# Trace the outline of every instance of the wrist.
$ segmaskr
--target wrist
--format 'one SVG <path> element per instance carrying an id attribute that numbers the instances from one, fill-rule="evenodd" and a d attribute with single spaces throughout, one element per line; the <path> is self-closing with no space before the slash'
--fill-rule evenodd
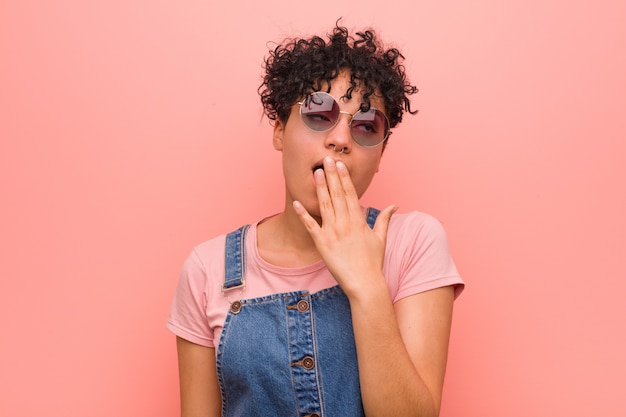
<path id="1" fill-rule="evenodd" d="M 385 279 L 381 272 L 377 274 L 361 275 L 355 279 L 349 281 L 354 284 L 347 288 L 342 288 L 352 304 L 362 304 L 365 306 L 378 304 L 386 301 L 390 302 L 391 298 L 389 292 Z"/>

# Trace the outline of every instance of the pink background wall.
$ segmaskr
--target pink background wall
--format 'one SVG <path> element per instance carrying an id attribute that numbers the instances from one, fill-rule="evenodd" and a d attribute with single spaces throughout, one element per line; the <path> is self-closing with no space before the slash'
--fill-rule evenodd
<path id="1" fill-rule="evenodd" d="M 436 215 L 446 226 L 455 258 L 468 286 L 456 306 L 442 417 L 455 416 L 623 416 L 626 363 L 625 306 L 621 299 L 626 289 L 626 4 L 623 0 L 401 1 L 392 3 L 361 1 L 339 6 L 336 1 L 296 2 L 251 2 L 112 0 L 99 2 L 72 0 L 42 1 L 0 1 L 0 415 L 10 417 L 174 416 L 179 408 L 174 338 L 163 327 L 180 266 L 192 246 L 212 236 L 279 210 L 283 200 L 279 154 L 272 150 L 269 123 L 262 119 L 257 92 L 267 40 L 328 30 L 339 15 L 347 26 L 372 25 L 406 52 L 408 72 L 421 91 L 414 101 L 420 115 L 408 118 L 393 136 L 379 175 L 363 201 L 380 207 L 396 201 L 402 210 L 417 209 Z"/>

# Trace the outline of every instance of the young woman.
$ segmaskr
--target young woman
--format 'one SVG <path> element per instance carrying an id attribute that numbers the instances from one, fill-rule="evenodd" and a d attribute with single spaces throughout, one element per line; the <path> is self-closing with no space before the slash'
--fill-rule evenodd
<path id="1" fill-rule="evenodd" d="M 271 52 L 265 64 L 266 73 L 260 92 L 266 114 L 274 122 L 273 147 L 282 154 L 285 188 L 284 211 L 196 246 L 184 264 L 167 325 L 177 335 L 182 411 L 183 417 L 216 416 L 437 416 L 440 409 L 454 299 L 464 287 L 448 251 L 445 233 L 436 219 L 417 211 L 398 215 L 393 205 L 380 210 L 361 207 L 359 200 L 377 172 L 391 129 L 400 122 L 404 111 L 411 112 L 408 96 L 418 90 L 407 81 L 398 50 L 383 48 L 372 31 L 352 34 L 338 25 L 327 38 L 290 39 Z"/>

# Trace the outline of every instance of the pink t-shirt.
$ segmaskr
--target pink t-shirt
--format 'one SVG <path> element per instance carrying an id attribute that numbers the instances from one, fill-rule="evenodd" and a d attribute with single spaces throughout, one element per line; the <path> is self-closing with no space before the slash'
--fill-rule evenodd
<path id="1" fill-rule="evenodd" d="M 272 265 L 260 257 L 257 247 L 257 231 L 255 223 L 249 228 L 246 243 L 246 286 L 243 291 L 238 289 L 222 293 L 225 257 L 224 251 L 225 235 L 221 235 L 195 247 L 184 264 L 170 311 L 167 328 L 179 337 L 203 346 L 217 347 L 223 325 L 232 301 L 255 298 L 278 293 L 306 290 L 313 293 L 338 284 L 321 261 L 301 268 L 285 268 Z M 418 211 L 405 214 L 394 214 L 389 225 L 383 272 L 387 282 L 391 298 L 394 303 L 405 297 L 443 286 L 455 285 L 455 296 L 459 295 L 464 286 L 449 253 L 446 235 L 440 223 L 433 217 Z"/>

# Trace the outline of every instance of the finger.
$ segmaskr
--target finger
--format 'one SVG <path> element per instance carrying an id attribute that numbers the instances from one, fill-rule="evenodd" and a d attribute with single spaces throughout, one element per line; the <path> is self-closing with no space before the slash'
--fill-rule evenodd
<path id="1" fill-rule="evenodd" d="M 326 157 L 324 160 L 324 172 L 326 179 L 328 191 L 335 211 L 335 216 L 344 218 L 346 214 L 346 198 L 342 183 L 338 174 L 336 162 L 331 157 Z"/>
<path id="2" fill-rule="evenodd" d="M 398 209 L 398 205 L 391 205 L 381 211 L 376 220 L 373 230 L 376 234 L 382 241 L 386 242 L 387 233 L 389 224 L 392 216 Z"/>
<path id="3" fill-rule="evenodd" d="M 358 195 L 357 193 L 346 165 L 341 161 L 337 161 L 336 164 L 337 173 L 343 189 L 347 208 L 348 208 L 350 215 L 358 214 L 362 219 L 363 215 L 360 205 Z"/>
<path id="4" fill-rule="evenodd" d="M 316 192 L 318 199 L 320 214 L 321 219 L 322 217 L 322 223 L 334 221 L 335 217 L 333 202 L 329 193 L 328 186 L 326 178 L 325 171 L 321 169 L 317 169 L 314 173 L 314 177 L 316 186 Z"/>
<path id="5" fill-rule="evenodd" d="M 316 220 L 310 215 L 306 209 L 300 202 L 296 200 L 292 203 L 295 211 L 299 219 L 312 236 L 320 227 Z"/>

